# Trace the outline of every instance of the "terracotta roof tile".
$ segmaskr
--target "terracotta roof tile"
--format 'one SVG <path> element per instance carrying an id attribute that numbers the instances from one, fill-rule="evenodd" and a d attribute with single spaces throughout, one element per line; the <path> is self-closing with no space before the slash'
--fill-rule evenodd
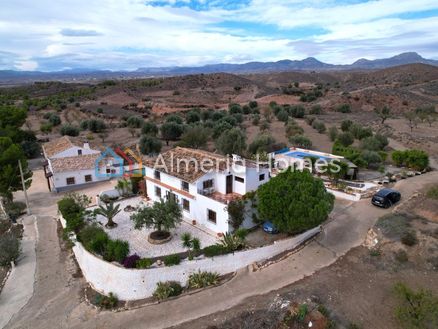
<path id="1" fill-rule="evenodd" d="M 76 146 L 72 142 L 69 137 L 65 136 L 62 137 L 48 142 L 44 144 L 43 145 L 43 149 L 47 157 L 49 158 L 60 152 L 62 152 L 70 148 Z"/>
<path id="2" fill-rule="evenodd" d="M 54 173 L 61 172 L 75 171 L 82 170 L 91 169 L 95 168 L 95 163 L 97 159 L 102 155 L 99 154 L 88 154 L 90 155 L 85 155 L 52 159 L 51 162 L 52 168 Z"/>

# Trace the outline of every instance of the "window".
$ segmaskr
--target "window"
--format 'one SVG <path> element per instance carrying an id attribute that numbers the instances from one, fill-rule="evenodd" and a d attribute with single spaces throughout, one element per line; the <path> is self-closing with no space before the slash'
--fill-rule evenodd
<path id="1" fill-rule="evenodd" d="M 265 174 L 260 174 L 259 177 L 259 181 L 261 181 L 265 180 Z"/>
<path id="2" fill-rule="evenodd" d="M 68 177 L 70 178 L 66 178 L 66 181 L 67 185 L 74 185 L 75 183 L 75 177 Z"/>
<path id="3" fill-rule="evenodd" d="M 154 178 L 158 180 L 162 179 L 161 178 L 161 173 L 159 171 L 155 171 L 154 174 Z"/>
<path id="4" fill-rule="evenodd" d="M 166 199 L 172 201 L 177 202 L 175 203 L 179 203 L 179 199 L 178 196 L 170 191 L 166 191 Z"/>
<path id="5" fill-rule="evenodd" d="M 111 169 L 109 168 L 107 168 L 106 171 L 107 174 L 111 174 Z"/>
<path id="6" fill-rule="evenodd" d="M 78 149 L 80 150 L 77 150 L 78 155 L 82 155 L 82 150 Z"/>
<path id="7" fill-rule="evenodd" d="M 186 199 L 182 199 L 182 204 L 183 210 L 190 212 L 190 202 Z"/>
<path id="8" fill-rule="evenodd" d="M 155 189 L 155 195 L 160 198 L 161 198 L 161 188 L 156 186 Z"/>
<path id="9" fill-rule="evenodd" d="M 92 175 L 85 175 L 85 182 L 92 182 Z"/>
<path id="10" fill-rule="evenodd" d="M 235 181 L 242 183 L 244 183 L 245 180 L 243 180 L 245 179 L 237 176 L 235 176 Z"/>
<path id="11" fill-rule="evenodd" d="M 216 212 L 209 209 L 207 209 L 208 214 L 207 219 L 211 222 L 215 224 L 217 223 Z"/>
<path id="12" fill-rule="evenodd" d="M 184 181 L 182 181 L 181 184 L 181 189 L 185 191 L 189 191 L 189 183 Z"/>
<path id="13" fill-rule="evenodd" d="M 209 179 L 211 180 L 207 180 L 203 182 L 203 189 L 205 189 L 212 188 L 213 186 L 213 179 Z"/>

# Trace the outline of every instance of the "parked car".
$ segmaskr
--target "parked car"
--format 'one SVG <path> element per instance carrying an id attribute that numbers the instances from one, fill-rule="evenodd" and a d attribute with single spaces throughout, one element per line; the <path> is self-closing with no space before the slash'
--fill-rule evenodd
<path id="1" fill-rule="evenodd" d="M 387 208 L 391 207 L 394 204 L 398 202 L 401 198 L 401 193 L 393 189 L 387 188 L 385 188 L 380 190 L 373 196 L 371 201 L 373 205 L 380 207 Z"/>
<path id="2" fill-rule="evenodd" d="M 267 233 L 272 234 L 276 234 L 280 232 L 278 230 L 272 222 L 269 221 L 265 221 L 263 225 L 263 230 Z"/>

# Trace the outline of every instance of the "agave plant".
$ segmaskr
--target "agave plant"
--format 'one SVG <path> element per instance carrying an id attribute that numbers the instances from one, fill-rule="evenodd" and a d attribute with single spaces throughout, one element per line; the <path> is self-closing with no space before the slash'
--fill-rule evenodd
<path id="1" fill-rule="evenodd" d="M 117 226 L 117 223 L 114 222 L 113 219 L 120 211 L 120 204 L 114 206 L 114 202 L 110 202 L 109 204 L 99 206 L 99 208 L 94 213 L 99 214 L 107 218 L 107 222 L 106 227 L 111 228 Z"/>
<path id="2" fill-rule="evenodd" d="M 203 272 L 199 271 L 199 272 L 191 274 L 189 278 L 188 284 L 190 288 L 194 288 L 196 289 L 203 288 L 208 286 L 215 285 L 219 282 L 219 274 L 210 272 Z"/>
<path id="3" fill-rule="evenodd" d="M 231 252 L 233 252 L 242 249 L 245 245 L 245 239 L 240 235 L 233 234 L 229 233 L 227 233 L 221 238 L 223 239 L 219 242 L 224 248 Z"/>

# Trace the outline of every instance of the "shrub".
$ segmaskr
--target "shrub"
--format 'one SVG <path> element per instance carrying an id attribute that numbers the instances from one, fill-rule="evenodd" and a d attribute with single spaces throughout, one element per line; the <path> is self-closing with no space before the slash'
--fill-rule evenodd
<path id="1" fill-rule="evenodd" d="M 206 257 L 213 257 L 223 255 L 229 253 L 227 249 L 224 246 L 220 245 L 210 245 L 212 246 L 205 247 L 203 250 L 203 252 Z"/>
<path id="2" fill-rule="evenodd" d="M 305 120 L 308 125 L 312 125 L 313 122 L 316 118 L 313 116 L 307 116 L 305 119 Z"/>
<path id="3" fill-rule="evenodd" d="M 365 150 L 366 151 L 363 151 L 361 155 L 363 159 L 368 165 L 368 167 L 374 167 L 378 166 L 378 164 L 382 162 L 381 156 L 377 153 L 378 152 Z"/>
<path id="4" fill-rule="evenodd" d="M 52 113 L 48 119 L 48 120 L 53 126 L 57 126 L 61 124 L 61 120 L 59 116 L 53 113 Z"/>
<path id="5" fill-rule="evenodd" d="M 397 151 L 392 152 L 392 158 L 394 162 L 397 166 L 402 166 L 404 165 L 410 168 L 417 170 L 423 170 L 427 168 L 429 164 L 429 158 L 427 153 L 421 150 L 411 149 L 413 150 Z"/>
<path id="6" fill-rule="evenodd" d="M 287 111 L 283 109 L 279 111 L 276 115 L 278 120 L 283 122 L 287 122 L 289 117 L 289 115 Z"/>
<path id="7" fill-rule="evenodd" d="M 240 104 L 229 104 L 229 112 L 230 114 L 241 113 L 243 112 L 242 108 Z"/>
<path id="8" fill-rule="evenodd" d="M 381 250 L 377 248 L 372 248 L 374 249 L 371 249 L 369 253 L 370 253 L 370 256 L 374 257 L 378 257 L 381 256 Z"/>
<path id="9" fill-rule="evenodd" d="M 135 268 L 137 267 L 137 263 L 140 259 L 140 257 L 136 254 L 126 257 L 123 261 L 122 264 L 125 268 Z"/>
<path id="10" fill-rule="evenodd" d="M 317 104 L 315 105 L 313 105 L 309 111 L 309 114 L 317 115 L 322 113 L 322 109 L 321 105 Z"/>
<path id="11" fill-rule="evenodd" d="M 20 240 L 16 236 L 11 233 L 8 233 L 0 236 L 0 266 L 8 266 L 11 262 L 15 262 L 18 258 L 20 254 L 21 249 L 20 244 Z"/>
<path id="12" fill-rule="evenodd" d="M 348 104 L 342 104 L 338 106 L 334 109 L 338 112 L 345 113 L 350 113 L 351 111 L 351 106 Z"/>
<path id="13" fill-rule="evenodd" d="M 324 123 L 323 122 L 318 120 L 314 120 L 312 124 L 312 126 L 316 131 L 317 129 L 318 133 L 324 133 L 326 131 L 326 127 Z"/>
<path id="14" fill-rule="evenodd" d="M 411 246 L 412 246 L 418 243 L 418 240 L 416 235 L 414 231 L 405 231 L 401 237 L 401 241 L 404 245 Z"/>
<path id="15" fill-rule="evenodd" d="M 88 225 L 83 228 L 78 234 L 78 239 L 83 245 L 86 250 L 102 255 L 104 254 L 105 250 L 107 244 L 109 239 L 107 233 L 100 227 L 96 224 Z"/>
<path id="16" fill-rule="evenodd" d="M 305 115 L 305 109 L 303 106 L 299 105 L 294 105 L 296 106 L 291 106 L 288 111 L 290 115 L 294 118 L 303 118 Z"/>
<path id="17" fill-rule="evenodd" d="M 396 252 L 395 253 L 395 258 L 398 262 L 403 263 L 408 261 L 408 256 L 405 250 L 401 249 Z"/>
<path id="18" fill-rule="evenodd" d="M 199 112 L 194 110 L 190 111 L 186 114 L 186 121 L 188 124 L 193 123 L 199 122 L 201 120 L 201 116 Z"/>
<path id="19" fill-rule="evenodd" d="M 157 287 L 153 295 L 156 299 L 163 300 L 172 297 L 180 295 L 182 293 L 183 289 L 179 282 L 172 281 L 168 281 L 166 282 L 159 282 L 157 283 Z"/>
<path id="20" fill-rule="evenodd" d="M 191 274 L 188 281 L 188 286 L 195 289 L 204 288 L 212 285 L 216 285 L 219 281 L 219 276 L 217 273 L 207 272 L 203 272 L 199 271 L 199 272 Z"/>
<path id="21" fill-rule="evenodd" d="M 157 154 L 161 151 L 162 147 L 162 143 L 159 139 L 152 135 L 143 135 L 141 138 L 139 143 L 140 151 L 142 154 L 147 155 Z"/>
<path id="22" fill-rule="evenodd" d="M 308 312 L 308 308 L 307 304 L 300 304 L 298 308 L 298 311 L 296 315 L 296 319 L 300 322 L 304 322 L 306 315 L 307 317 Z"/>
<path id="23" fill-rule="evenodd" d="M 436 199 L 437 201 L 438 197 L 438 185 L 436 186 L 434 186 L 429 189 L 426 194 L 427 197 L 432 199 Z"/>
<path id="24" fill-rule="evenodd" d="M 180 264 L 180 262 L 181 260 L 179 255 L 175 254 L 171 255 L 169 255 L 164 258 L 164 264 L 167 266 L 172 266 Z"/>
<path id="25" fill-rule="evenodd" d="M 337 139 L 338 135 L 338 129 L 334 126 L 333 126 L 328 129 L 328 135 L 330 139 L 330 140 L 334 142 Z"/>
<path id="26" fill-rule="evenodd" d="M 116 295 L 111 292 L 110 291 L 109 296 L 106 296 L 99 294 L 96 295 L 94 304 L 102 308 L 107 309 L 111 309 L 117 306 L 118 302 L 118 299 Z"/>
<path id="27" fill-rule="evenodd" d="M 53 125 L 47 122 L 48 123 L 42 123 L 40 126 L 40 130 L 41 132 L 46 134 L 51 132 L 53 128 Z"/>
<path id="28" fill-rule="evenodd" d="M 365 128 L 358 124 L 354 123 L 354 124 L 350 126 L 349 132 L 351 132 L 356 139 L 362 140 L 363 138 L 370 137 L 373 135 L 372 129 L 370 128 Z"/>
<path id="29" fill-rule="evenodd" d="M 78 136 L 79 134 L 79 128 L 76 127 L 68 124 L 66 124 L 62 126 L 60 130 L 61 135 L 74 136 Z"/>
<path id="30" fill-rule="evenodd" d="M 251 154 L 264 153 L 262 152 L 269 153 L 273 151 L 276 144 L 276 140 L 270 135 L 266 134 L 260 134 L 255 137 L 255 138 L 253 142 L 248 146 L 248 150 Z"/>
<path id="31" fill-rule="evenodd" d="M 352 134 L 348 132 L 346 132 L 338 135 L 337 139 L 339 142 L 341 144 L 346 147 L 347 147 L 353 144 L 354 140 L 354 138 Z"/>
<path id="32" fill-rule="evenodd" d="M 374 135 L 376 136 L 367 137 L 361 140 L 361 148 L 366 150 L 375 151 L 380 151 L 382 150 L 388 145 L 388 141 L 386 137 L 381 135 Z"/>
<path id="33" fill-rule="evenodd" d="M 303 135 L 296 135 L 289 138 L 289 141 L 293 146 L 308 149 L 312 147 L 312 141 L 307 137 Z"/>
<path id="34" fill-rule="evenodd" d="M 17 202 L 10 202 L 5 204 L 5 210 L 11 220 L 14 221 L 21 215 L 23 214 L 26 208 L 26 207 L 25 203 L 15 201 Z"/>
<path id="35" fill-rule="evenodd" d="M 108 240 L 107 245 L 106 243 L 105 251 L 103 256 L 105 260 L 110 262 L 115 261 L 122 263 L 122 261 L 126 258 L 129 253 L 129 244 L 127 241 L 117 240 Z"/>
<path id="36" fill-rule="evenodd" d="M 145 269 L 151 267 L 153 263 L 151 259 L 146 258 L 142 258 L 142 259 L 137 260 L 136 264 L 136 268 L 141 269 Z"/>
<path id="37" fill-rule="evenodd" d="M 351 126 L 353 125 L 353 121 L 349 120 L 345 120 L 343 121 L 342 121 L 341 125 L 341 129 L 344 133 L 345 132 L 349 131 Z"/>
<path id="38" fill-rule="evenodd" d="M 252 120 L 252 124 L 256 126 L 260 123 L 260 115 L 258 114 L 254 114 Z"/>

